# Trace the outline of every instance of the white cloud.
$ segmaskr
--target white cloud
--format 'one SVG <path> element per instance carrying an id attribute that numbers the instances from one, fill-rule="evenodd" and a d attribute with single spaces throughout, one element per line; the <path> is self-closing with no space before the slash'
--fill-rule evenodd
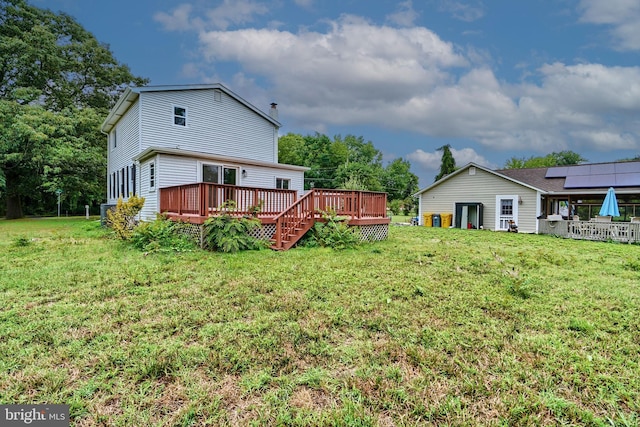
<path id="1" fill-rule="evenodd" d="M 450 0 L 441 0 L 440 5 L 441 10 L 451 13 L 454 18 L 467 22 L 476 21 L 484 16 L 484 7 L 482 3 L 478 1 L 474 2 L 466 2 Z"/>
<path id="2" fill-rule="evenodd" d="M 193 7 L 189 4 L 181 4 L 170 13 L 158 12 L 154 15 L 154 20 L 162 24 L 165 30 L 170 31 L 184 31 L 193 29 L 190 16 Z"/>
<path id="3" fill-rule="evenodd" d="M 225 30 L 233 25 L 240 25 L 253 22 L 256 16 L 263 15 L 269 12 L 269 8 L 265 4 L 249 0 L 223 0 L 217 7 L 204 10 L 194 10 L 193 6 L 189 4 L 182 4 L 177 7 L 170 13 L 162 12 L 158 12 L 154 15 L 154 19 L 162 24 L 165 30 L 170 31 L 184 31 L 191 30 L 202 31 L 208 29 L 218 29 Z"/>
<path id="4" fill-rule="evenodd" d="M 450 78 L 445 69 L 466 66 L 467 62 L 453 47 L 425 28 L 400 29 L 373 25 L 360 18 L 344 15 L 340 20 L 331 22 L 327 32 L 300 32 L 296 34 L 272 29 L 250 29 L 227 32 L 215 31 L 202 33 L 200 37 L 204 57 L 210 61 L 228 61 L 241 63 L 246 71 L 267 77 L 281 98 L 286 98 L 299 119 L 335 123 L 370 123 L 372 110 L 384 112 L 392 106 L 404 104 L 416 91 L 424 91 L 443 83 Z"/>
<path id="5" fill-rule="evenodd" d="M 437 172 L 440 168 L 442 156 L 442 151 L 427 152 L 419 149 L 407 155 L 407 159 L 422 169 Z M 498 167 L 471 148 L 464 148 L 459 150 L 452 147 L 450 150 L 455 160 L 457 168 L 463 166 L 471 162 L 490 168 L 494 168 Z"/>
<path id="6" fill-rule="evenodd" d="M 640 2 L 637 0 L 581 0 L 579 6 L 581 13 L 580 22 L 611 26 L 611 34 L 616 42 L 616 48 L 623 50 L 640 50 L 640 14 Z"/>
<path id="7" fill-rule="evenodd" d="M 288 126 L 323 132 L 332 126 L 374 125 L 380 128 L 407 131 L 440 138 L 474 140 L 488 148 L 508 153 L 520 151 L 537 151 L 543 154 L 564 149 L 583 150 L 633 149 L 638 147 L 640 134 L 640 67 L 613 67 L 589 63 L 570 65 L 559 63 L 546 64 L 534 71 L 537 82 L 511 84 L 498 79 L 490 67 L 481 64 L 488 63 L 474 49 L 464 53 L 425 27 L 396 28 L 374 24 L 360 17 L 346 15 L 329 22 L 326 31 L 286 31 L 272 28 L 205 31 L 198 32 L 203 61 L 210 64 L 235 63 L 241 71 L 233 87 L 239 93 L 260 94 L 260 101 L 276 100 Z M 183 22 L 184 10 L 180 13 L 174 12 L 175 22 Z M 422 155 L 419 162 L 426 164 L 433 160 Z M 196 76 L 197 70 L 187 67 L 184 71 Z"/>
<path id="8" fill-rule="evenodd" d="M 638 138 L 630 134 L 621 134 L 614 131 L 610 131 L 604 130 L 600 131 L 596 130 L 590 131 L 574 131 L 569 133 L 576 139 L 584 141 L 586 145 L 588 145 L 599 148 L 601 151 L 610 150 L 634 150 L 640 148 Z"/>
<path id="9" fill-rule="evenodd" d="M 387 16 L 387 21 L 400 26 L 407 27 L 413 26 L 416 19 L 418 18 L 419 14 L 413 9 L 412 0 L 407 0 L 398 4 L 398 11 L 391 14 Z"/>
<path id="10" fill-rule="evenodd" d="M 245 24 L 253 21 L 255 15 L 264 15 L 270 10 L 265 4 L 248 0 L 224 0 L 221 5 L 206 12 L 206 14 L 214 28 L 225 29 L 232 25 Z"/>

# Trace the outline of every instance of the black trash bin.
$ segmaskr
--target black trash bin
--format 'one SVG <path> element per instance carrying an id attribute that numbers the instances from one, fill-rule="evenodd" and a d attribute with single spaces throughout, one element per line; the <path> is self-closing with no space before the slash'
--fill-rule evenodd
<path id="1" fill-rule="evenodd" d="M 433 217 L 433 227 L 441 227 L 441 218 L 440 214 L 434 214 Z"/>

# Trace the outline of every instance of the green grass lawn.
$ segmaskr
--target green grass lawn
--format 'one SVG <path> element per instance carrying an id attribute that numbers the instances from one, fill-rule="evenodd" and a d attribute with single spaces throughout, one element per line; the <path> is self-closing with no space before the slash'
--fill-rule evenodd
<path id="1" fill-rule="evenodd" d="M 73 426 L 325 425 L 348 426 L 475 425 L 639 425 L 640 404 L 640 246 L 556 239 L 548 236 L 418 227 L 391 227 L 389 240 L 340 252 L 322 248 L 300 248 L 281 253 L 268 250 L 230 254 L 199 252 L 146 254 L 107 238 L 96 222 L 83 219 L 0 221 L 0 402 L 5 403 L 70 403 Z"/>

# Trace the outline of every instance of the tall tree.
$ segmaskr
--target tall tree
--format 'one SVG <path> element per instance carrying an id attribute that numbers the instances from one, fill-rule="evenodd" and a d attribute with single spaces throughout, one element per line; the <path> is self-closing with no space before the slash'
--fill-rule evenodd
<path id="1" fill-rule="evenodd" d="M 410 171 L 410 162 L 401 158 L 397 158 L 386 166 L 384 176 L 384 188 L 387 193 L 390 201 L 399 201 L 398 208 L 402 207 L 406 214 L 414 210 L 417 201 L 412 195 L 418 191 L 418 177 Z"/>
<path id="2" fill-rule="evenodd" d="M 49 111 L 38 105 L 20 105 L 11 101 L 0 100 L 0 169 L 4 177 L 7 206 L 6 218 L 20 218 L 23 214 L 23 202 L 33 205 L 33 213 L 37 212 L 35 207 L 55 207 L 56 191 L 63 190 L 67 205 L 73 207 L 83 204 L 93 205 L 104 197 L 105 156 L 104 141 L 99 132 L 98 127 L 102 119 L 93 109 L 71 109 L 61 113 Z"/>
<path id="3" fill-rule="evenodd" d="M 451 151 L 451 146 L 448 144 L 442 146 L 437 149 L 438 151 L 442 151 L 442 155 L 440 171 L 439 173 L 435 178 L 434 182 L 439 180 L 447 175 L 454 172 L 456 168 L 455 160 Z"/>
<path id="4" fill-rule="evenodd" d="M 418 189 L 418 177 L 410 171 L 410 162 L 398 158 L 383 168 L 382 161 L 382 153 L 369 141 L 360 136 L 348 135 L 344 137 L 337 135 L 332 140 L 325 135 L 317 133 L 305 136 L 290 133 L 279 138 L 279 162 L 306 166 L 311 168 L 305 175 L 305 190 L 314 187 L 356 189 L 374 191 L 387 191 L 390 200 L 400 199 L 404 208 L 411 209 L 415 203 L 411 197 Z"/>
<path id="5" fill-rule="evenodd" d="M 70 186 L 63 189 L 67 195 L 79 188 L 85 196 L 75 197 L 76 202 L 93 198 L 98 187 L 103 194 L 106 177 L 104 172 L 106 152 L 104 137 L 98 133 L 99 114 L 105 114 L 126 86 L 147 84 L 147 80 L 133 75 L 127 66 L 116 61 L 108 46 L 100 43 L 73 18 L 68 15 L 31 6 L 24 0 L 0 0 L 0 118 L 0 174 L 4 182 L 4 191 L 0 188 L 0 198 L 5 198 L 7 218 L 23 217 L 23 201 L 30 212 L 37 208 L 30 203 L 46 203 L 46 196 L 53 186 Z M 76 165 L 78 159 L 83 159 L 83 167 L 74 169 L 69 165 Z M 64 117 L 80 120 L 75 124 L 69 123 Z M 63 178 L 62 170 L 75 175 Z M 86 151 L 77 151 L 76 147 L 84 147 Z M 52 129 L 56 126 L 65 126 L 65 129 Z M 77 109 L 96 109 L 81 112 Z"/>
<path id="6" fill-rule="evenodd" d="M 504 168 L 507 169 L 531 168 L 576 165 L 588 161 L 579 154 L 569 150 L 559 152 L 553 152 L 544 156 L 532 156 L 528 158 L 523 157 L 521 158 L 513 157 L 506 161 Z"/>
<path id="7" fill-rule="evenodd" d="M 70 106 L 95 108 L 102 111 L 108 110 L 126 86 L 147 84 L 147 80 L 133 75 L 127 66 L 117 62 L 107 45 L 100 43 L 71 16 L 31 6 L 24 0 L 0 0 L 0 98 L 15 100 L 22 103 L 30 99 L 21 99 L 15 89 L 27 89 L 39 95 L 39 100 L 49 110 L 60 111 Z"/>

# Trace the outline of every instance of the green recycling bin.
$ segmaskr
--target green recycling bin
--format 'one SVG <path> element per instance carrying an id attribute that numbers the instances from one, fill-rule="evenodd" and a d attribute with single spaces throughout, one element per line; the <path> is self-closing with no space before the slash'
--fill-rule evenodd
<path id="1" fill-rule="evenodd" d="M 434 214 L 433 217 L 433 227 L 441 227 L 441 218 L 440 214 Z"/>

